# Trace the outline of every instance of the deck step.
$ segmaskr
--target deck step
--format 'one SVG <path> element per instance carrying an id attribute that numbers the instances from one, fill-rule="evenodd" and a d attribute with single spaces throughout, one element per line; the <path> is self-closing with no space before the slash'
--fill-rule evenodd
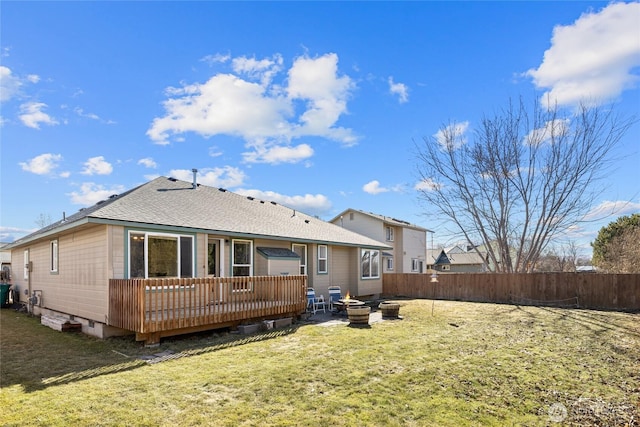
<path id="1" fill-rule="evenodd" d="M 41 324 L 49 327 L 55 330 L 64 332 L 69 331 L 80 331 L 82 327 L 81 323 L 71 320 L 63 316 L 55 315 L 41 315 Z"/>

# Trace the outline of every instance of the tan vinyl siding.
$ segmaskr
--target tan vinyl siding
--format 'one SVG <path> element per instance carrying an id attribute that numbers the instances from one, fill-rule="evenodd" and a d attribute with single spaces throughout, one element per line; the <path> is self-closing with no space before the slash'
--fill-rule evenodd
<path id="1" fill-rule="evenodd" d="M 88 319 L 104 322 L 108 312 L 108 277 L 110 269 L 108 265 L 108 237 L 107 226 L 102 225 L 43 239 L 28 246 L 33 267 L 31 274 L 31 291 L 42 291 L 42 307 Z M 58 239 L 58 273 L 50 273 L 50 241 Z M 24 297 L 24 290 L 28 288 L 28 283 L 22 277 L 21 267 L 19 288 Z M 25 247 L 13 251 L 22 259 Z"/>
<path id="2" fill-rule="evenodd" d="M 256 250 L 255 245 L 254 248 L 253 257 L 254 261 L 254 265 L 253 267 L 254 275 L 259 276 L 269 275 L 269 261 L 263 256 L 259 254 Z"/>
<path id="3" fill-rule="evenodd" d="M 268 262 L 266 275 L 297 275 L 299 270 L 299 259 L 276 259 L 266 260 L 263 256 L 258 256 L 258 258 L 262 258 Z"/>
<path id="4" fill-rule="evenodd" d="M 358 212 L 353 212 L 353 220 L 350 219 L 350 214 L 344 215 L 342 219 L 338 218 L 333 223 L 346 229 L 382 242 L 386 242 L 385 230 L 380 220 Z"/>
<path id="5" fill-rule="evenodd" d="M 412 259 L 417 259 L 423 262 L 423 272 L 426 272 L 426 244 L 427 246 L 426 237 L 426 233 L 421 231 L 406 228 L 402 230 L 402 251 L 404 255 L 402 258 L 397 258 L 403 260 L 402 267 L 402 271 L 397 271 L 397 273 L 407 273 L 416 272 L 411 269 Z"/>
<path id="6" fill-rule="evenodd" d="M 118 279 L 124 279 L 126 274 L 125 269 L 126 264 L 125 261 L 125 229 L 121 226 L 108 226 L 108 248 L 112 249 L 108 252 L 110 257 L 107 265 L 111 265 L 111 273 L 109 278 Z"/>
<path id="7" fill-rule="evenodd" d="M 356 295 L 356 289 L 350 289 L 350 283 L 354 281 L 349 278 L 353 277 L 354 269 L 352 269 L 354 253 L 358 250 L 357 248 L 339 247 L 333 247 L 331 252 L 332 256 L 330 261 L 331 277 L 331 282 L 324 291 L 326 297 L 328 297 L 328 286 L 340 286 L 343 294 L 345 294 L 348 289 L 352 295 Z"/>
<path id="8" fill-rule="evenodd" d="M 208 261 L 207 244 L 208 246 L 207 234 L 197 234 L 195 238 L 195 255 L 196 259 L 195 266 L 195 277 L 207 277 Z"/>

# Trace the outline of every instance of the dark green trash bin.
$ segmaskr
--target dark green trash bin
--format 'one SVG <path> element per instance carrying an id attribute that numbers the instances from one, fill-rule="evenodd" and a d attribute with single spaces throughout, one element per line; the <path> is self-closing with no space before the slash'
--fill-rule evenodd
<path id="1" fill-rule="evenodd" d="M 0 284 L 0 305 L 2 308 L 9 307 L 9 292 L 11 285 L 7 284 Z"/>

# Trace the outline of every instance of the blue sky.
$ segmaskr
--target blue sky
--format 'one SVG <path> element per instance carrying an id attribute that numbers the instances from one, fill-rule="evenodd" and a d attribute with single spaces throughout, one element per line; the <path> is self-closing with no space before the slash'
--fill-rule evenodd
<path id="1" fill-rule="evenodd" d="M 54 220 L 161 175 L 191 180 L 191 168 L 199 169 L 199 183 L 273 200 L 327 220 L 350 207 L 406 220 L 436 231 L 436 241 L 449 245 L 456 240 L 416 197 L 415 143 L 451 121 L 468 122 L 470 132 L 483 116 L 495 112 L 513 98 L 523 97 L 528 103 L 549 94 L 568 109 L 583 97 L 613 101 L 622 115 L 640 113 L 640 3 L 593 2 L 45 2 L 1 2 L 0 67 L 1 196 L 0 241 L 11 241 L 34 230 L 41 214 Z M 599 228 L 618 216 L 640 211 L 640 124 L 634 124 L 614 153 L 619 159 L 604 183 L 606 189 L 587 218 L 567 236 L 587 248 Z"/>

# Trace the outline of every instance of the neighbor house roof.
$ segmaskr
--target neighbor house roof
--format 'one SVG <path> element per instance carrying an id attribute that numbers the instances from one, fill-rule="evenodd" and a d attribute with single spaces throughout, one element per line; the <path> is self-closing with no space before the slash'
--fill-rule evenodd
<path id="1" fill-rule="evenodd" d="M 480 265 L 484 264 L 482 257 L 475 252 L 449 252 L 445 249 L 439 249 L 435 250 L 427 250 L 427 261 L 432 264 L 436 264 L 441 263 L 455 265 Z"/>
<path id="2" fill-rule="evenodd" d="M 452 265 L 480 265 L 485 264 L 481 256 L 474 252 L 460 253 L 451 253 L 447 254 L 449 260 Z"/>
<path id="3" fill-rule="evenodd" d="M 331 223 L 350 212 L 356 212 L 379 220 L 388 224 L 417 230 L 419 231 L 432 232 L 432 231 L 412 223 L 399 219 L 387 216 L 377 214 L 360 210 L 350 208 L 347 209 L 330 220 Z"/>
<path id="4" fill-rule="evenodd" d="M 164 177 L 160 177 L 119 195 L 113 195 L 107 199 L 14 242 L 11 246 L 16 247 L 37 239 L 89 223 L 101 223 L 165 229 L 185 230 L 251 238 L 264 237 L 281 240 L 368 247 L 389 248 L 388 245 L 330 223 L 276 203 L 243 196 L 223 189 L 199 185 L 194 188 L 192 183 Z"/>

